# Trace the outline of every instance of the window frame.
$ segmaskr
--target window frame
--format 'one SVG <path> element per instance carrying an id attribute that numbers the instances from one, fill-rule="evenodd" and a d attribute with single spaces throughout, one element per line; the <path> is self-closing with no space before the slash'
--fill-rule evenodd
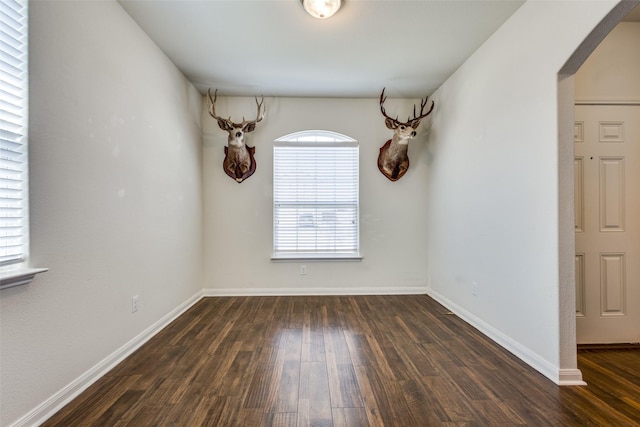
<path id="1" fill-rule="evenodd" d="M 0 53 L 4 62 L 0 68 L 3 79 L 0 89 L 0 98 L 2 125 L 0 129 L 0 214 L 0 256 L 7 258 L 0 261 L 0 289 L 27 284 L 38 274 L 49 269 L 29 267 L 30 252 L 29 247 L 29 210 L 28 109 L 28 2 L 24 0 L 0 0 L 2 11 L 7 18 L 3 24 L 3 47 Z M 12 251 L 11 247 L 18 248 Z"/>
<path id="2" fill-rule="evenodd" d="M 273 230 L 272 261 L 304 260 L 329 261 L 357 261 L 362 259 L 360 243 L 360 211 L 359 188 L 359 145 L 357 140 L 339 133 L 325 130 L 306 130 L 286 135 L 275 140 L 273 151 Z M 337 205 L 349 205 L 355 202 L 352 208 L 355 212 L 351 219 L 355 221 L 354 228 L 347 231 L 356 247 L 349 251 L 297 250 L 289 250 L 278 246 L 278 209 L 282 204 L 278 197 L 278 190 L 277 183 L 278 175 L 281 171 L 277 170 L 278 148 L 298 147 L 306 149 L 338 148 L 353 149 L 353 154 L 356 158 L 350 160 L 355 168 L 354 174 L 349 177 L 355 180 L 355 184 L 349 189 L 355 193 L 355 201 L 339 202 L 322 202 L 330 209 L 338 209 Z M 319 208 L 317 203 L 300 201 L 298 208 L 305 206 Z M 304 227 L 295 226 L 296 232 Z M 296 195 L 294 206 L 299 199 Z M 316 248 L 319 240 L 314 240 Z M 296 246 L 299 241 L 296 236 Z"/>

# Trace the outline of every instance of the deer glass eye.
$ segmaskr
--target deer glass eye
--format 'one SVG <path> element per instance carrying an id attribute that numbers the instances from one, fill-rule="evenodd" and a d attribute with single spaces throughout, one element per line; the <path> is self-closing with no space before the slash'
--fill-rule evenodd
<path id="1" fill-rule="evenodd" d="M 403 125 L 401 125 L 400 128 L 401 130 L 405 130 L 405 126 Z"/>
<path id="2" fill-rule="evenodd" d="M 235 136 L 237 137 L 241 137 L 242 135 L 242 133 L 240 132 L 236 132 Z"/>

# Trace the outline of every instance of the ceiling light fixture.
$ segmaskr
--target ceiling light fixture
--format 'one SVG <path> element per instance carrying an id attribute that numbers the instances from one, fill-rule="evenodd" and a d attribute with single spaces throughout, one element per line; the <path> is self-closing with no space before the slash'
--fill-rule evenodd
<path id="1" fill-rule="evenodd" d="M 341 5 L 341 0 L 300 0 L 305 10 L 312 16 L 319 19 L 325 19 L 330 17 L 336 13 L 340 9 Z"/>

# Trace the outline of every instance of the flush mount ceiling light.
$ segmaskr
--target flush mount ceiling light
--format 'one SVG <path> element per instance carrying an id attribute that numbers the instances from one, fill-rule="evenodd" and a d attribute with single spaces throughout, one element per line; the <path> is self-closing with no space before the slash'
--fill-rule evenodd
<path id="1" fill-rule="evenodd" d="M 319 19 L 325 19 L 330 17 L 336 13 L 341 6 L 341 0 L 300 0 L 305 10 L 312 16 Z"/>

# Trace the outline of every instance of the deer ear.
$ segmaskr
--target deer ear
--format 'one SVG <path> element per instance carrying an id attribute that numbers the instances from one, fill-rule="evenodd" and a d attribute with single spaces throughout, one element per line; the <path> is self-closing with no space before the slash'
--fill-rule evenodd
<path id="1" fill-rule="evenodd" d="M 385 124 L 388 129 L 395 130 L 397 127 L 397 122 L 389 118 L 385 119 Z"/>
<path id="2" fill-rule="evenodd" d="M 254 122 L 249 122 L 243 129 L 243 131 L 247 133 L 252 132 L 254 131 L 256 127 L 256 123 Z"/>
<path id="3" fill-rule="evenodd" d="M 226 131 L 230 131 L 233 129 L 229 123 L 229 122 L 223 119 L 219 118 L 217 120 L 218 125 L 221 129 Z"/>
<path id="4" fill-rule="evenodd" d="M 410 125 L 415 131 L 418 128 L 421 122 L 421 120 L 415 120 L 411 122 L 410 121 Z"/>

